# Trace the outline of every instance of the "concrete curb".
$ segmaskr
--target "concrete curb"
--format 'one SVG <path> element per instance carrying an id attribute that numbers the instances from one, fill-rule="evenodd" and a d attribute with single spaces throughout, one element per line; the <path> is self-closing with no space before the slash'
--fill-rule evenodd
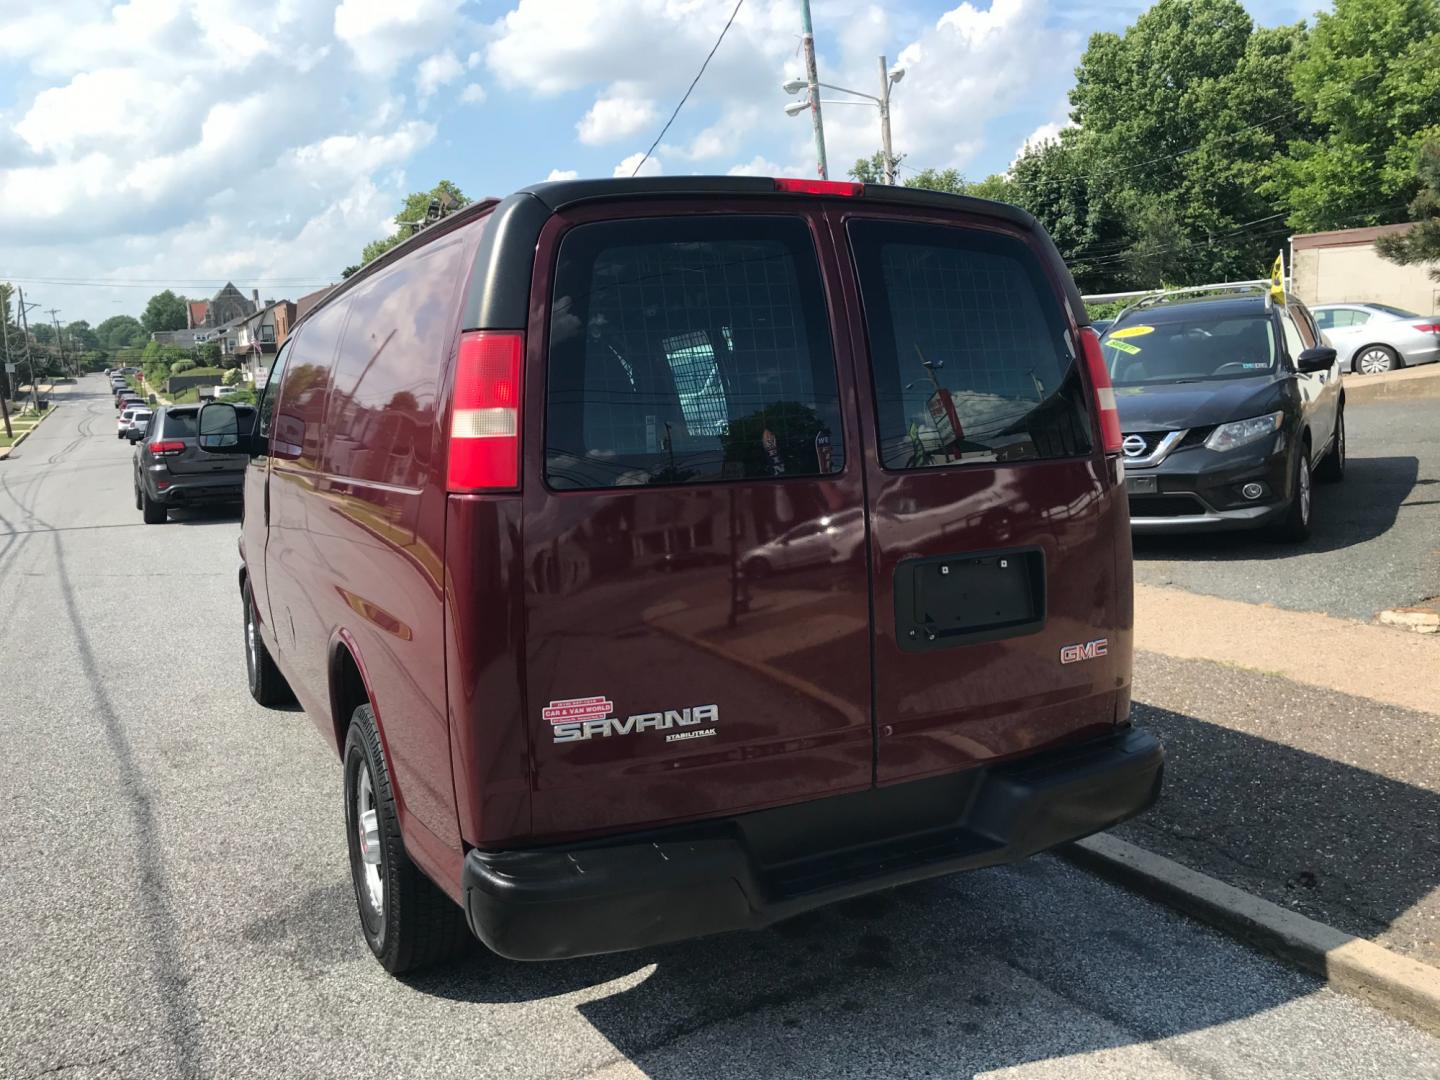
<path id="1" fill-rule="evenodd" d="M 28 430 L 17 437 L 10 447 L 0 448 L 0 461 L 6 460 L 10 454 L 32 435 L 43 424 L 44 420 L 54 412 L 56 406 L 52 404 L 39 417 L 36 424 Z"/>
<path id="2" fill-rule="evenodd" d="M 1377 400 L 1390 400 L 1440 397 L 1440 364 L 1429 364 L 1414 368 L 1406 368 L 1381 375 L 1359 376 L 1352 374 L 1343 376 L 1343 385 L 1347 403 L 1365 402 Z"/>
<path id="3" fill-rule="evenodd" d="M 1354 996 L 1432 1033 L 1440 1035 L 1440 970 L 1313 920 L 1117 838 L 1102 833 L 1064 847 L 1059 852 L 1072 863 L 1191 916 L 1231 936 L 1323 978 L 1332 989 Z"/>

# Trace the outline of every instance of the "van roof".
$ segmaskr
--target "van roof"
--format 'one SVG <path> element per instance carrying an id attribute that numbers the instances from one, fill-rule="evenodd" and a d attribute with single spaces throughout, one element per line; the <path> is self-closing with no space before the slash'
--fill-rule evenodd
<path id="1" fill-rule="evenodd" d="M 775 178 L 751 176 L 681 176 L 566 180 L 531 184 L 503 199 L 481 198 L 419 231 L 331 289 L 296 326 L 362 280 L 409 253 L 483 215 L 494 213 L 481 241 L 464 308 L 464 329 L 524 329 L 527 319 L 531 268 L 515 266 L 516 259 L 531 259 L 541 228 L 554 213 L 580 204 L 622 198 L 692 198 L 705 195 L 783 198 Z M 1090 322 L 1083 300 L 1049 235 L 1031 213 L 1010 204 L 918 188 L 863 184 L 857 196 L 805 194 L 801 198 L 853 198 L 868 204 L 929 208 L 996 218 L 1023 229 L 1039 240 L 1053 271 L 1063 285 L 1069 306 L 1079 326 Z"/>

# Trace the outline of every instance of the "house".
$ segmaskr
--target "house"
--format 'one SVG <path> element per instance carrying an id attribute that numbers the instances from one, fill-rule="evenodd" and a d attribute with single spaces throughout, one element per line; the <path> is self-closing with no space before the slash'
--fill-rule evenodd
<path id="1" fill-rule="evenodd" d="M 187 302 L 187 329 L 203 328 L 209 305 L 207 300 L 192 300 Z"/>
<path id="2" fill-rule="evenodd" d="M 234 345 L 231 353 L 244 372 L 247 381 L 263 386 L 278 346 L 285 338 L 296 319 L 297 304 L 286 300 L 268 300 L 255 313 L 237 322 L 234 331 Z M 222 356 L 226 355 L 222 346 Z"/>
<path id="3" fill-rule="evenodd" d="M 296 311 L 295 317 L 297 321 L 306 315 L 334 286 L 333 284 L 300 297 L 295 303 Z"/>
<path id="4" fill-rule="evenodd" d="M 1308 305 L 1342 302 L 1361 303 L 1381 303 L 1426 315 L 1440 311 L 1440 284 L 1430 278 L 1427 264 L 1403 266 L 1384 260 L 1375 250 L 1375 241 L 1380 236 L 1410 230 L 1411 224 L 1399 224 L 1295 235 L 1291 239 L 1291 272 L 1294 292 Z"/>
<path id="5" fill-rule="evenodd" d="M 151 334 L 151 340 L 163 345 L 171 345 L 186 349 L 193 349 L 205 340 L 210 331 L 203 327 L 192 327 L 178 330 L 155 332 Z"/>

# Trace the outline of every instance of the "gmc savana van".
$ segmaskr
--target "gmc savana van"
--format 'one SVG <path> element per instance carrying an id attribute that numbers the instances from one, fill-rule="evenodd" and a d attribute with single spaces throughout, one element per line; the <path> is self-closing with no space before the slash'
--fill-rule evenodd
<path id="1" fill-rule="evenodd" d="M 1114 399 L 1084 305 L 1045 231 L 1015 207 L 911 189 L 799 180 L 699 177 L 551 182 L 465 207 L 423 230 L 330 291 L 280 348 L 250 433 L 224 401 L 203 407 L 200 442 L 209 452 L 248 454 L 240 578 L 250 692 L 264 705 L 295 697 L 342 757 L 350 865 L 366 940 L 385 967 L 397 973 L 459 952 L 467 928 L 503 957 L 568 958 L 767 924 L 834 900 L 953 871 L 1005 863 L 1130 818 L 1157 798 L 1164 754 L 1155 738 L 1129 726 L 1132 610 L 1130 535 Z"/>

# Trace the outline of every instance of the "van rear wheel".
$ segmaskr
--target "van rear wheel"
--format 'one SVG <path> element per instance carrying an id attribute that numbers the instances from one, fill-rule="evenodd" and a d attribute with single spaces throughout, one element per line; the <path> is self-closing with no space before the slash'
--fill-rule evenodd
<path id="1" fill-rule="evenodd" d="M 473 943 L 460 908 L 416 867 L 405 852 L 394 801 L 392 788 L 371 707 L 367 703 L 354 710 L 345 744 L 344 763 L 346 823 L 351 873 L 364 939 L 385 970 L 397 975 L 465 955 Z"/>
<path id="2" fill-rule="evenodd" d="M 250 586 L 247 580 L 242 590 L 242 600 L 244 611 L 244 630 L 248 688 L 253 699 L 262 706 L 274 707 L 291 703 L 294 699 L 292 691 L 274 661 L 259 634 L 257 616 Z"/>

